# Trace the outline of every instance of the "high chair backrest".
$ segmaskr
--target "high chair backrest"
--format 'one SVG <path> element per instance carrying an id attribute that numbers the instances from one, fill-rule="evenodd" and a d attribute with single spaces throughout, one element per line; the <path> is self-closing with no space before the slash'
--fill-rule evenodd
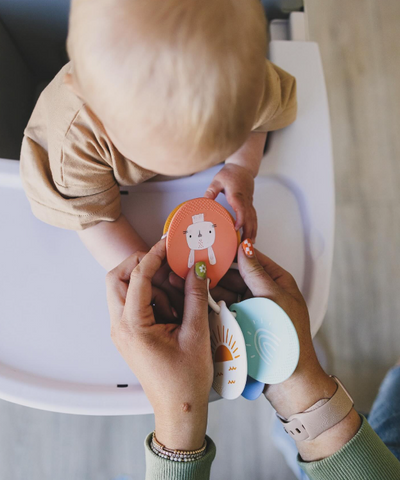
<path id="1" fill-rule="evenodd" d="M 67 60 L 65 48 L 65 42 L 67 34 L 70 0 L 0 0 L 0 16 L 1 22 L 6 30 L 37 81 L 51 79 L 64 64 Z"/>
<path id="2" fill-rule="evenodd" d="M 19 159 L 20 148 L 23 132 L 34 106 L 37 97 L 43 87 L 68 60 L 65 47 L 65 41 L 67 33 L 69 5 L 71 0 L 0 0 L 0 158 Z"/>

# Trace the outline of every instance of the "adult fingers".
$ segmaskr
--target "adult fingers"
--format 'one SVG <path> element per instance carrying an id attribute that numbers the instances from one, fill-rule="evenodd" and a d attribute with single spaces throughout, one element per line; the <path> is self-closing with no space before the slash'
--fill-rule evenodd
<path id="1" fill-rule="evenodd" d="M 233 292 L 239 293 L 243 294 L 246 290 L 247 286 L 240 274 L 238 270 L 234 269 L 230 269 L 219 282 L 217 285 Z"/>
<path id="2" fill-rule="evenodd" d="M 129 325 L 140 326 L 153 325 L 155 322 L 152 306 L 152 281 L 153 277 L 160 267 L 165 257 L 165 238 L 153 246 L 152 248 L 131 273 L 129 286 L 126 299 L 126 304 L 124 314 L 124 319 Z"/>
<path id="3" fill-rule="evenodd" d="M 183 305 L 184 299 L 183 290 L 184 289 L 180 290 L 171 285 L 167 278 L 162 284 L 159 288 L 165 292 L 169 300 L 172 314 L 174 315 L 174 309 L 176 314 L 181 319 L 183 315 Z"/>
<path id="4" fill-rule="evenodd" d="M 279 295 L 280 289 L 275 282 L 259 262 L 255 253 L 254 247 L 245 240 L 238 249 L 238 264 L 240 273 L 249 289 L 255 297 L 266 297 L 275 300 Z M 246 249 L 247 254 L 244 253 Z"/>
<path id="5" fill-rule="evenodd" d="M 260 264 L 277 285 L 298 300 L 304 300 L 295 280 L 291 274 L 278 264 L 268 257 L 255 249 L 255 253 Z"/>
<path id="6" fill-rule="evenodd" d="M 206 271 L 200 272 L 201 277 L 196 274 L 195 271 L 199 264 L 203 267 L 206 265 L 202 262 L 198 262 L 195 267 L 190 269 L 186 278 L 185 285 L 185 289 L 184 310 L 182 326 L 182 332 L 201 332 L 205 329 L 208 330 L 208 292 L 206 275 Z"/>
<path id="7" fill-rule="evenodd" d="M 152 286 L 152 304 L 155 320 L 158 323 L 176 323 L 177 319 L 174 315 L 171 309 L 171 305 L 169 297 L 166 292 L 159 288 Z"/>
<path id="8" fill-rule="evenodd" d="M 159 270 L 158 270 L 154 276 L 152 281 L 153 285 L 157 287 L 161 287 L 162 285 L 168 277 L 169 272 L 171 271 L 169 266 L 167 262 L 165 260 L 162 265 Z"/>
<path id="9" fill-rule="evenodd" d="M 169 275 L 169 282 L 173 287 L 181 292 L 184 292 L 185 280 L 178 276 L 175 272 L 171 272 Z"/>
<path id="10" fill-rule="evenodd" d="M 247 287 L 238 270 L 233 268 L 232 268 L 227 271 L 223 278 L 219 281 L 218 285 L 230 290 L 235 291 L 239 293 L 243 293 L 247 288 Z M 169 283 L 176 289 L 183 292 L 185 284 L 185 280 L 180 277 L 174 272 L 170 272 L 169 277 Z"/>
<path id="11" fill-rule="evenodd" d="M 130 277 L 132 272 L 140 262 L 147 252 L 136 252 L 125 260 L 118 266 L 106 274 L 106 283 L 107 301 L 110 314 L 111 322 L 117 322 L 121 319 L 126 299 Z"/>

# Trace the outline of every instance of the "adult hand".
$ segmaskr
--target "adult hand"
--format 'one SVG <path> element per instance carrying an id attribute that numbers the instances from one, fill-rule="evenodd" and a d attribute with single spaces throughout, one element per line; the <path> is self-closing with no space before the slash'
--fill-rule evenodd
<path id="1" fill-rule="evenodd" d="M 332 396 L 336 388 L 335 382 L 324 372 L 317 359 L 312 341 L 308 310 L 305 302 L 292 275 L 269 258 L 253 248 L 249 240 L 245 240 L 239 249 L 238 256 L 239 272 L 250 290 L 245 293 L 244 299 L 250 296 L 269 298 L 279 305 L 288 315 L 292 321 L 296 329 L 300 345 L 300 356 L 298 365 L 293 375 L 286 381 L 280 384 L 267 386 L 265 392 L 267 398 L 278 412 L 286 418 L 292 414 L 304 411 L 321 398 L 321 387 L 327 397 Z"/>
<path id="2" fill-rule="evenodd" d="M 183 315 L 184 297 L 183 292 L 173 287 L 169 280 L 169 276 L 172 271 L 167 262 L 164 262 L 160 268 L 153 277 L 152 284 L 154 287 L 158 288 L 160 292 L 156 300 L 154 307 L 155 318 L 157 322 L 166 323 L 180 323 Z M 142 258 L 146 254 L 141 254 Z"/>
<path id="3" fill-rule="evenodd" d="M 264 297 L 272 300 L 285 310 L 295 326 L 299 338 L 300 348 L 300 358 L 297 368 L 291 378 L 281 384 L 268 386 L 265 391 L 267 397 L 279 413 L 286 417 L 304 410 L 314 403 L 312 399 L 321 393 L 319 386 L 325 386 L 328 393 L 335 390 L 336 385 L 322 369 L 317 359 L 312 342 L 309 318 L 307 307 L 294 279 L 289 273 L 269 258 L 253 248 L 250 240 L 245 240 L 239 248 L 238 253 L 239 272 L 231 270 L 226 274 L 215 289 L 210 291 L 215 301 L 223 300 L 229 305 L 236 302 L 240 293 L 243 300 L 253 297 Z M 183 291 L 186 282 L 172 272 L 168 278 L 175 289 Z M 295 392 L 304 387 L 305 391 L 297 395 Z M 318 387 L 318 393 L 313 391 L 312 385 Z"/>
<path id="4" fill-rule="evenodd" d="M 293 414 L 303 412 L 323 398 L 331 398 L 336 391 L 337 385 L 323 370 L 319 363 L 314 350 L 311 337 L 309 317 L 307 307 L 294 279 L 289 273 L 270 259 L 253 248 L 249 241 L 245 241 L 239 249 L 238 258 L 239 270 L 253 296 L 269 298 L 279 305 L 288 315 L 296 328 L 300 345 L 300 357 L 298 365 L 293 375 L 287 380 L 280 384 L 266 386 L 264 393 L 278 413 L 287 418 Z M 302 458 L 306 461 L 312 461 L 330 456 L 337 451 L 351 439 L 359 429 L 360 423 L 360 418 L 357 412 L 353 409 L 342 421 L 313 440 L 304 442 L 297 442 L 297 447 Z"/>
<path id="5" fill-rule="evenodd" d="M 157 301 L 158 291 L 152 285 L 152 279 L 161 266 L 165 258 L 165 240 L 161 240 L 142 258 L 130 257 L 107 275 L 107 295 L 111 319 L 111 337 L 121 354 L 140 382 L 155 412 L 157 439 L 168 447 L 174 449 L 193 450 L 201 447 L 205 436 L 208 407 L 208 399 L 213 377 L 213 370 L 208 319 L 207 284 L 205 280 L 196 276 L 194 269 L 190 269 L 185 286 L 184 312 L 181 325 L 170 323 L 157 323 L 154 316 L 152 304 Z"/>

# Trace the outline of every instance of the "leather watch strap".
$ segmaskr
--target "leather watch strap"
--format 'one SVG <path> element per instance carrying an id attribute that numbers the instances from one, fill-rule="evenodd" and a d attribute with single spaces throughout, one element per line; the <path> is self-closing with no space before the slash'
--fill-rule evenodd
<path id="1" fill-rule="evenodd" d="M 277 416 L 283 425 L 286 432 L 296 441 L 313 440 L 325 431 L 331 428 L 345 418 L 354 406 L 354 402 L 349 394 L 336 376 L 330 376 L 336 382 L 338 386 L 334 395 L 321 405 L 321 400 L 304 412 L 295 414 L 286 419 L 277 414 Z"/>

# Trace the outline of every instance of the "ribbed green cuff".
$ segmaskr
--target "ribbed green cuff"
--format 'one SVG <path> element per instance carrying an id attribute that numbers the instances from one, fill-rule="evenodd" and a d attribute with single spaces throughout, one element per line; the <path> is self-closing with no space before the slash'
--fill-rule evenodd
<path id="1" fill-rule="evenodd" d="M 207 445 L 206 454 L 199 460 L 192 462 L 176 462 L 166 459 L 161 458 L 152 451 L 150 445 L 151 444 L 152 432 L 145 439 L 146 473 L 145 480 L 209 480 L 210 474 L 211 466 L 216 454 L 216 447 L 213 441 L 206 435 Z"/>
<path id="2" fill-rule="evenodd" d="M 362 421 L 361 427 L 355 436 L 337 452 L 331 456 L 319 461 L 309 463 L 301 461 L 300 455 L 298 459 L 299 464 L 306 474 L 313 480 L 400 480 L 400 463 L 385 445 L 369 424 L 365 417 L 361 415 Z"/>

